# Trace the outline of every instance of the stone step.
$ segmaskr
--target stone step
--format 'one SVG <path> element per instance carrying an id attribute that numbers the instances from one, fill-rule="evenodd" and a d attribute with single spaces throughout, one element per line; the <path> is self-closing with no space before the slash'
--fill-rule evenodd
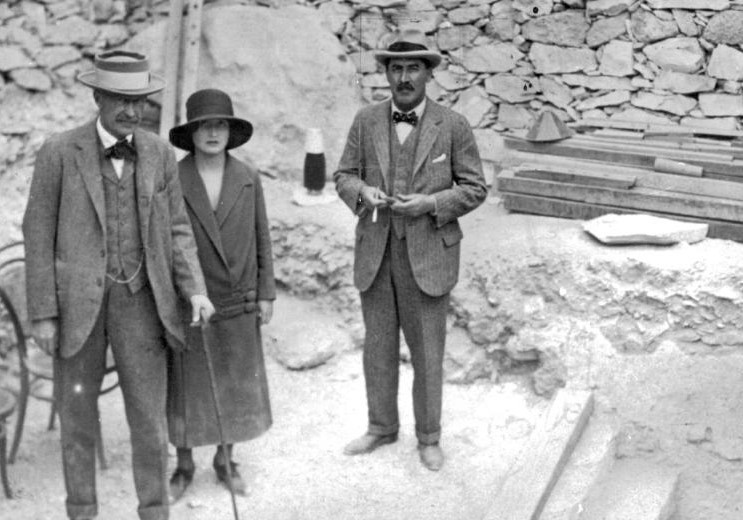
<path id="1" fill-rule="evenodd" d="M 591 491 L 589 496 L 579 508 L 576 520 L 668 520 L 675 513 L 676 505 L 675 493 L 678 481 L 678 471 L 660 466 L 651 462 L 640 459 L 623 459 L 615 462 L 611 471 Z"/>
<path id="2" fill-rule="evenodd" d="M 540 520 L 572 520 L 577 519 L 583 502 L 587 499 L 591 490 L 609 474 L 615 461 L 617 430 L 616 426 L 609 421 L 595 416 L 589 423 L 552 492 L 539 519 Z"/>

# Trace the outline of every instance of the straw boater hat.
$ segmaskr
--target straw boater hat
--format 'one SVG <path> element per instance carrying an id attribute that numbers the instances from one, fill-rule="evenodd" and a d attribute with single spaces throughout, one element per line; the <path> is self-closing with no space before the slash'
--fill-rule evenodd
<path id="1" fill-rule="evenodd" d="M 407 28 L 402 30 L 396 39 L 384 50 L 376 51 L 374 54 L 375 59 L 385 67 L 388 61 L 393 58 L 421 59 L 427 61 L 432 69 L 437 67 L 442 59 L 441 55 L 435 51 L 429 50 L 426 44 L 425 34 L 419 29 L 415 28 Z"/>
<path id="2" fill-rule="evenodd" d="M 234 116 L 232 101 L 226 93 L 217 89 L 203 89 L 192 94 L 186 101 L 187 122 L 170 130 L 169 134 L 170 142 L 177 147 L 192 152 L 194 148 L 192 135 L 201 121 L 212 119 L 223 119 L 229 122 L 230 132 L 227 149 L 232 149 L 245 143 L 251 138 L 253 130 L 252 124 L 248 121 Z"/>
<path id="3" fill-rule="evenodd" d="M 162 90 L 166 84 L 163 78 L 150 72 L 148 60 L 145 55 L 133 52 L 115 50 L 98 54 L 94 60 L 94 69 L 78 74 L 78 80 L 89 87 L 115 94 L 135 97 L 146 96 Z"/>

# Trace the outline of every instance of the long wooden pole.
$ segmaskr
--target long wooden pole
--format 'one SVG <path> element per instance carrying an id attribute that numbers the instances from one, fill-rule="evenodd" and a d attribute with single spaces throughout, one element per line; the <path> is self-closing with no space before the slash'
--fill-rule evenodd
<path id="1" fill-rule="evenodd" d="M 178 73 L 180 60 L 181 38 L 181 29 L 183 17 L 183 0 L 171 0 L 166 37 L 164 63 L 164 73 L 166 85 L 163 91 L 160 120 L 159 135 L 167 140 L 169 130 L 176 124 L 176 112 L 178 92 Z"/>
<path id="2" fill-rule="evenodd" d="M 185 22 L 183 40 L 182 42 L 183 48 L 178 105 L 180 109 L 178 115 L 178 124 L 185 122 L 186 115 L 185 104 L 188 97 L 196 90 L 200 52 L 201 30 L 201 23 L 203 0 L 187 0 L 187 12 Z"/>

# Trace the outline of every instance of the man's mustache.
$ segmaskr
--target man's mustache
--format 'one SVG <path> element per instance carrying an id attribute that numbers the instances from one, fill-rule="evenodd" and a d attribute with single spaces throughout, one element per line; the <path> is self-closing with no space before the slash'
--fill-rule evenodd
<path id="1" fill-rule="evenodd" d="M 407 82 L 398 85 L 397 88 L 398 91 L 407 91 L 405 90 L 413 91 L 415 90 L 412 84 Z"/>

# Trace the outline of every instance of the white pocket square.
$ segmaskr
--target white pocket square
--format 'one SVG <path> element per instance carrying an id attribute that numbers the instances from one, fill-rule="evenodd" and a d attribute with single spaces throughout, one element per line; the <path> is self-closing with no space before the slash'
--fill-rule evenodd
<path id="1" fill-rule="evenodd" d="M 432 163 L 436 163 L 444 161 L 446 159 L 446 155 L 445 153 L 437 157 L 432 160 Z"/>

